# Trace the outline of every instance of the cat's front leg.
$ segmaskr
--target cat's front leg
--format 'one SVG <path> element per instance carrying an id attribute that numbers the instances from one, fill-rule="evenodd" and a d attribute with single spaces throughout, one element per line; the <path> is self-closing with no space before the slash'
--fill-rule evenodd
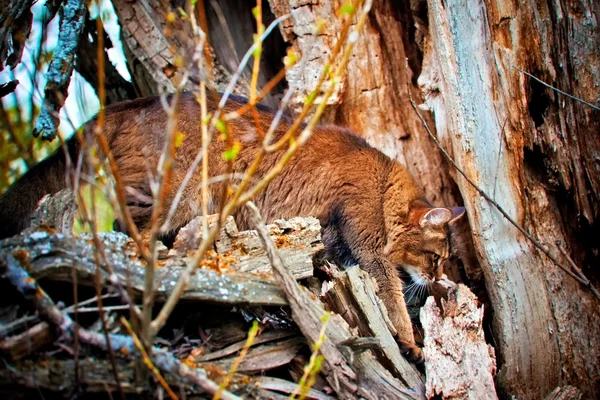
<path id="1" fill-rule="evenodd" d="M 422 363 L 424 358 L 422 351 L 415 343 L 412 325 L 408 312 L 402 288 L 402 282 L 398 275 L 397 271 L 393 264 L 384 257 L 375 257 L 374 259 L 363 263 L 362 266 L 377 282 L 379 289 L 379 295 L 387 309 L 388 315 L 396 331 L 396 339 L 404 356 L 410 361 L 416 363 Z"/>

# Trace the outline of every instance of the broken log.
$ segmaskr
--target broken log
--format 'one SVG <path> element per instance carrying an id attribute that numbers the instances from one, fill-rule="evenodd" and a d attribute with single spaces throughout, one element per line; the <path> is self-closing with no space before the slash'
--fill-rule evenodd
<path id="1" fill-rule="evenodd" d="M 421 321 L 425 333 L 424 346 L 427 397 L 431 398 L 437 395 L 444 399 L 497 399 L 494 383 L 494 376 L 496 372 L 496 364 L 494 348 L 485 342 L 482 323 L 483 315 L 483 306 L 479 306 L 477 298 L 466 286 L 460 284 L 448 290 L 448 301 L 441 299 L 441 311 L 433 297 L 429 297 L 421 311 Z"/>
<path id="2" fill-rule="evenodd" d="M 93 286 L 96 272 L 95 248 L 89 235 L 82 235 L 76 237 L 60 234 L 53 234 L 46 231 L 38 231 L 25 235 L 19 235 L 0 242 L 0 256 L 4 257 L 18 250 L 26 252 L 31 260 L 27 270 L 35 279 L 43 278 L 51 280 L 72 282 L 74 270 L 78 283 Z M 287 304 L 286 298 L 272 277 L 261 275 L 236 272 L 234 266 L 217 270 L 210 269 L 210 262 L 217 263 L 217 255 L 195 271 L 182 298 L 188 300 L 226 304 L 247 305 L 270 305 L 279 306 Z M 126 235 L 116 232 L 99 234 L 112 270 L 121 282 L 130 284 L 135 293 L 142 294 L 144 286 L 144 263 L 138 258 L 134 244 Z M 156 296 L 158 301 L 165 300 L 188 261 L 186 256 L 159 261 L 161 267 L 156 270 Z M 105 285 L 109 283 L 110 275 L 102 268 L 102 275 Z"/>
<path id="3" fill-rule="evenodd" d="M 297 279 L 303 279 L 313 275 L 313 256 L 323 248 L 320 233 L 321 228 L 318 219 L 311 217 L 295 217 L 288 220 L 276 220 L 271 224 L 267 225 L 267 229 L 282 256 L 286 261 L 292 275 Z M 221 228 L 220 236 L 215 240 L 214 246 L 216 253 L 226 258 L 227 262 L 232 264 L 235 271 L 271 274 L 272 269 L 265 251 L 255 230 L 239 231 L 233 217 L 229 216 Z M 180 230 L 175 240 L 171 254 L 182 255 L 192 253 L 199 247 L 203 237 L 202 232 L 202 217 L 197 217 Z M 207 222 L 209 231 L 215 225 L 218 219 L 219 215 L 210 215 Z"/>

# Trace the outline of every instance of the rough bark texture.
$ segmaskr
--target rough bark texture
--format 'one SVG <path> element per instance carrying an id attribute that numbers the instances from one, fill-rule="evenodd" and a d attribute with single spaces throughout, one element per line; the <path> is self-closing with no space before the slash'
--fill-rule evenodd
<path id="1" fill-rule="evenodd" d="M 452 151 L 460 167 L 484 190 L 494 197 L 511 216 L 549 247 L 559 239 L 569 247 L 576 260 L 588 274 L 593 271 L 588 267 L 597 261 L 597 240 L 599 180 L 597 156 L 600 150 L 598 111 L 556 93 L 513 68 L 519 67 L 564 90 L 593 103 L 598 104 L 600 36 L 598 30 L 599 3 L 562 1 L 550 3 L 527 1 L 518 4 L 500 0 L 449 2 L 428 1 L 430 51 L 426 54 L 420 82 L 428 105 L 434 112 L 438 134 Z M 580 389 L 588 399 L 600 397 L 600 342 L 599 305 L 597 299 L 543 256 L 462 178 L 457 180 L 464 199 L 494 312 L 493 332 L 499 357 L 499 390 L 522 399 L 545 398 L 556 386 L 570 384 Z"/>
<path id="2" fill-rule="evenodd" d="M 421 310 L 421 320 L 425 335 L 423 352 L 425 356 L 427 397 L 431 398 L 437 395 L 445 399 L 497 399 L 494 383 L 496 364 L 493 347 L 485 342 L 483 327 L 483 307 L 479 306 L 477 299 L 465 285 L 458 285 L 448 291 L 448 301 L 441 300 L 441 310 L 431 296 Z"/>
<path id="3" fill-rule="evenodd" d="M 297 280 L 313 276 L 313 256 L 323 249 L 320 233 L 321 228 L 318 219 L 310 217 L 306 218 L 297 217 L 289 220 L 277 220 L 268 226 L 269 233 L 275 241 L 281 255 L 286 259 L 287 265 L 291 267 L 292 274 Z M 270 274 L 272 270 L 266 253 L 260 242 L 257 233 L 253 230 L 239 232 L 233 217 L 229 217 L 221 229 L 221 235 L 215 240 L 214 249 L 227 263 L 233 264 L 233 269 L 240 272 L 248 272 Z M 184 255 L 198 248 L 202 240 L 202 217 L 197 217 L 179 231 L 174 244 L 174 253 Z M 217 221 L 218 215 L 210 215 L 208 222 L 209 230 Z"/>

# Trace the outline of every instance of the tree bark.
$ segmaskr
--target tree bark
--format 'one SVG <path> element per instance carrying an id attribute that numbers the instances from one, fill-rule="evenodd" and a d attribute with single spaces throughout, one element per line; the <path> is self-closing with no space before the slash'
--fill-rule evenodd
<path id="1" fill-rule="evenodd" d="M 595 156 L 600 149 L 598 111 L 559 94 L 520 72 L 514 66 L 530 72 L 555 86 L 597 105 L 600 76 L 597 71 L 600 45 L 597 17 L 600 11 L 598 3 L 561 1 L 550 4 L 526 1 L 517 5 L 501 0 L 428 2 L 430 50 L 426 54 L 420 82 L 428 105 L 434 112 L 437 134 L 451 150 L 458 165 L 510 215 L 547 246 L 554 248 L 558 239 L 567 245 L 584 271 L 590 272 L 590 264 L 597 261 L 591 235 L 598 232 L 598 165 Z M 582 286 L 559 269 L 529 242 L 463 179 L 459 177 L 458 184 L 466 206 L 494 312 L 493 329 L 500 365 L 498 380 L 500 392 L 523 399 L 545 398 L 556 386 L 569 384 L 579 388 L 587 399 L 600 396 L 600 347 L 599 302 Z"/>
<path id="2" fill-rule="evenodd" d="M 483 326 L 483 307 L 480 307 L 476 296 L 465 286 L 460 284 L 448 290 L 447 301 L 441 300 L 441 307 L 437 306 L 433 297 L 429 297 L 426 303 L 421 310 L 420 317 L 424 331 L 424 351 L 427 382 L 426 381 L 427 397 L 432 398 L 437 395 L 444 399 L 497 399 L 494 383 L 494 376 L 496 372 L 496 362 L 493 347 L 485 342 Z"/>

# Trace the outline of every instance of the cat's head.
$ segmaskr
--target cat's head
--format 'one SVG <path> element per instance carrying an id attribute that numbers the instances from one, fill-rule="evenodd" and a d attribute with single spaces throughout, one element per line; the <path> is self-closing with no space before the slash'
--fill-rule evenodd
<path id="1" fill-rule="evenodd" d="M 424 284 L 442 277 L 444 262 L 451 257 L 451 248 L 450 225 L 465 214 L 464 207 L 442 208 L 436 208 L 422 207 L 410 210 L 407 222 L 393 224 L 387 232 L 387 242 L 385 248 L 385 255 L 393 262 L 399 265 L 409 274 L 415 283 Z"/>

